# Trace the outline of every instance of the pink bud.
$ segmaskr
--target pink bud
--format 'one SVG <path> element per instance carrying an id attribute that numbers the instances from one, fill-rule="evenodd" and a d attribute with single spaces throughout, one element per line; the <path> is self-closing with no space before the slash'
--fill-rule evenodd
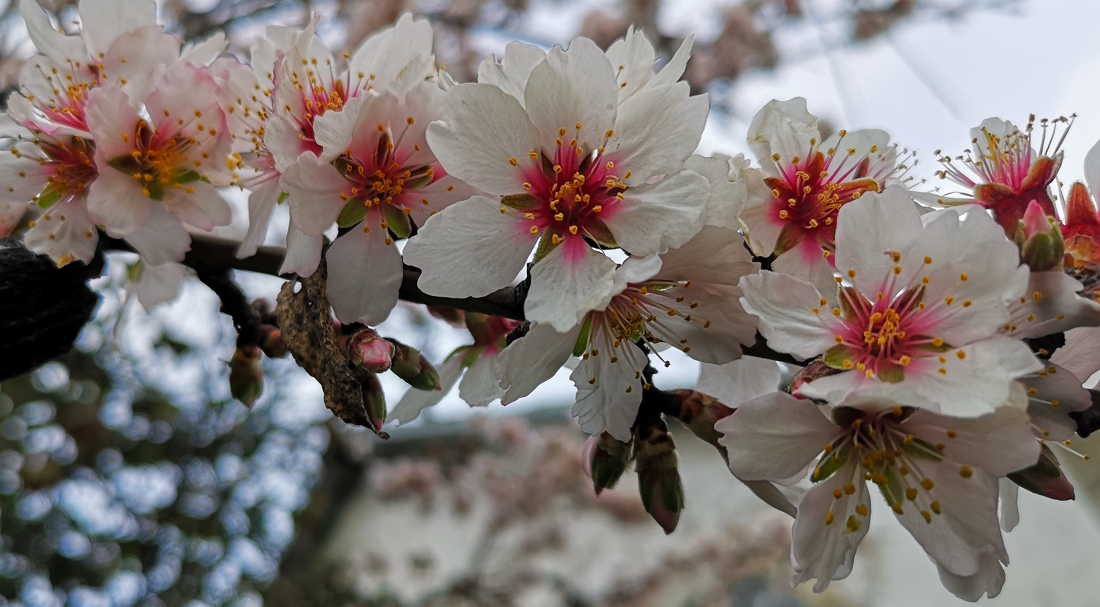
<path id="1" fill-rule="evenodd" d="M 1028 205 L 1023 218 L 1023 222 L 1026 235 L 1029 237 L 1041 232 L 1044 232 L 1050 229 L 1050 224 L 1047 219 L 1047 216 L 1038 201 L 1032 200 Z"/>
<path id="2" fill-rule="evenodd" d="M 395 351 L 394 345 L 380 336 L 371 329 L 364 329 L 354 334 L 348 341 L 348 348 L 351 359 L 369 371 L 379 373 L 389 370 L 392 364 Z"/>

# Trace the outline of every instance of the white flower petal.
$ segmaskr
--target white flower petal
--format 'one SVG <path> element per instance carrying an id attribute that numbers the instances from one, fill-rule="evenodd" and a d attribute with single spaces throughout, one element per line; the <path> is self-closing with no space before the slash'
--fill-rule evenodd
<path id="1" fill-rule="evenodd" d="M 733 158 L 719 153 L 712 157 L 693 155 L 685 163 L 685 169 L 696 172 L 704 176 L 709 184 L 709 192 L 704 221 L 706 225 L 721 227 L 733 230 L 740 230 L 740 215 L 749 195 L 746 179 L 754 174 L 758 177 L 758 172 L 748 168 L 748 161 L 740 154 Z"/>
<path id="2" fill-rule="evenodd" d="M 821 315 L 829 313 L 820 304 L 821 296 L 817 289 L 809 283 L 787 275 L 766 271 L 742 278 L 739 283 L 743 296 L 740 301 L 746 311 L 760 318 L 759 329 L 773 349 L 805 359 L 824 353 L 835 343 L 833 332 L 829 330 L 827 320 Z"/>
<path id="3" fill-rule="evenodd" d="M 177 263 L 170 263 L 158 265 L 143 264 L 138 280 L 131 287 L 142 305 L 147 311 L 158 305 L 172 301 L 177 297 L 183 282 L 189 272 L 187 267 Z"/>
<path id="4" fill-rule="evenodd" d="M 246 258 L 255 254 L 266 238 L 271 219 L 282 192 L 281 186 L 278 179 L 272 179 L 255 186 L 249 196 L 248 203 L 248 228 L 245 236 L 237 252 L 237 258 Z"/>
<path id="5" fill-rule="evenodd" d="M 754 117 L 749 127 L 747 137 L 749 145 L 757 159 L 767 172 L 774 173 L 773 155 L 778 154 L 782 159 L 789 160 L 794 157 L 805 158 L 811 146 L 811 140 L 817 140 L 820 144 L 821 138 L 816 117 L 808 112 L 805 98 L 798 97 L 783 101 L 773 100 L 766 104 Z"/>
<path id="6" fill-rule="evenodd" d="M 699 174 L 689 171 L 681 171 L 653 185 L 630 189 L 614 213 L 603 220 L 621 247 L 632 255 L 650 255 L 659 254 L 685 243 L 701 230 L 708 197 L 708 182 Z"/>
<path id="7" fill-rule="evenodd" d="M 1034 439 L 1026 410 L 1023 406 L 1005 404 L 990 413 L 975 418 L 965 419 L 947 417 L 927 411 L 916 411 L 901 425 L 906 431 L 933 444 L 944 444 L 943 455 L 949 461 L 971 465 L 999 477 L 1028 468 L 1038 462 L 1040 449 L 1038 441 Z M 1026 396 L 1021 388 L 1017 399 L 1026 402 Z"/>
<path id="8" fill-rule="evenodd" d="M 915 204 L 907 191 L 901 188 L 890 188 L 881 193 L 868 192 L 858 199 L 844 205 L 839 212 L 837 220 L 836 243 L 836 267 L 843 274 L 851 270 L 857 272 L 851 281 L 863 294 L 873 294 L 882 289 L 887 280 L 893 276 L 892 270 L 897 265 L 888 253 L 905 251 L 913 241 L 921 236 L 922 226 L 920 215 Z M 908 277 L 898 275 L 897 280 L 903 285 Z"/>
<path id="9" fill-rule="evenodd" d="M 554 140 L 559 137 L 559 129 L 566 129 L 565 142 L 574 137 L 586 152 L 599 147 L 605 139 L 605 132 L 613 127 L 618 92 L 613 68 L 604 53 L 588 38 L 574 38 L 567 49 L 555 48 L 549 51 L 544 59 L 531 70 L 524 92 L 524 105 L 532 123 L 540 132 L 541 147 L 548 151 L 556 150 L 558 146 Z"/>
<path id="10" fill-rule="evenodd" d="M 232 219 L 231 208 L 214 186 L 207 182 L 198 181 L 187 184 L 190 191 L 170 190 L 167 194 L 163 206 L 187 225 L 203 230 L 208 231 L 215 227 L 228 225 Z"/>
<path id="11" fill-rule="evenodd" d="M 500 385 L 499 372 L 496 365 L 498 358 L 494 355 L 487 354 L 483 351 L 468 368 L 459 386 L 459 396 L 471 406 L 486 406 L 503 395 L 503 389 Z"/>
<path id="12" fill-rule="evenodd" d="M 1068 370 L 1084 384 L 1100 369 L 1100 328 L 1090 327 L 1073 328 L 1065 333 L 1065 345 L 1055 351 L 1050 360 L 1054 363 Z"/>
<path id="13" fill-rule="evenodd" d="M 579 327 L 567 333 L 559 333 L 548 325 L 534 324 L 525 336 L 508 345 L 499 355 L 498 370 L 501 376 L 500 384 L 505 390 L 501 403 L 506 405 L 528 395 L 536 388 L 551 377 L 564 365 L 571 355 L 580 331 Z"/>
<path id="14" fill-rule="evenodd" d="M 47 255 L 56 263 L 61 265 L 77 259 L 87 264 L 93 259 L 98 241 L 96 226 L 89 216 L 81 201 L 69 201 L 58 203 L 47 212 L 38 217 L 33 226 L 24 235 L 24 244 L 28 249 L 37 253 Z"/>
<path id="15" fill-rule="evenodd" d="M 406 245 L 404 252 L 406 262 L 422 269 L 418 284 L 424 292 L 432 295 L 452 297 L 483 296 L 511 284 L 523 268 L 534 245 L 534 238 L 518 219 L 510 214 L 501 213 L 499 202 L 483 196 L 475 196 L 465 201 L 457 203 L 430 217 Z"/>
<path id="16" fill-rule="evenodd" d="M 148 219 L 153 207 L 161 204 L 143 195 L 133 179 L 112 168 L 106 168 L 96 179 L 89 188 L 87 202 L 87 209 L 93 220 L 102 225 L 114 236 L 124 236 L 140 229 Z"/>
<path id="17" fill-rule="evenodd" d="M 572 415 L 586 434 L 595 435 L 607 432 L 621 442 L 630 441 L 631 432 L 642 398 L 642 386 L 641 373 L 648 361 L 647 356 L 638 348 L 628 342 L 615 349 L 608 341 L 601 345 L 600 354 L 583 360 L 573 371 L 570 377 L 577 389 L 576 401 L 572 409 Z"/>
<path id="18" fill-rule="evenodd" d="M 811 579 L 815 580 L 813 591 L 822 593 L 832 581 L 844 579 L 851 573 L 856 552 L 870 525 L 870 501 L 867 488 L 854 463 L 848 462 L 827 479 L 808 491 L 797 506 L 797 515 L 792 532 L 791 559 L 794 570 L 793 582 L 797 584 Z M 851 495 L 844 490 L 849 483 L 856 490 Z M 857 505 L 866 508 L 866 516 L 857 513 Z M 837 491 L 841 493 L 840 499 L 835 497 Z M 854 529 L 847 524 L 851 519 Z"/>
<path id="19" fill-rule="evenodd" d="M 748 401 L 779 390 L 782 378 L 779 366 L 775 361 L 751 356 L 747 356 L 729 363 L 721 365 L 701 364 L 697 390 L 716 398 L 728 406 L 735 408 Z"/>
<path id="20" fill-rule="evenodd" d="M 819 407 L 810 401 L 779 392 L 773 392 L 739 404 L 737 411 L 716 423 L 715 428 L 724 435 L 719 442 L 727 448 L 730 469 L 739 477 L 750 480 L 762 480 L 781 481 L 789 479 L 804 470 L 824 448 L 829 443 L 843 434 L 843 430 L 831 422 Z"/>
<path id="21" fill-rule="evenodd" d="M 333 225 L 347 201 L 341 198 L 347 183 L 330 163 L 312 154 L 301 154 L 283 175 L 282 185 L 289 195 L 289 202 L 292 224 L 306 234 L 318 236 Z"/>
<path id="22" fill-rule="evenodd" d="M 999 479 L 1000 507 L 1000 519 L 1001 525 L 1005 532 L 1009 532 L 1013 531 L 1020 521 L 1019 501 L 1019 486 L 1011 480 L 1006 478 Z"/>
<path id="23" fill-rule="evenodd" d="M 387 244 L 385 234 L 378 228 L 372 228 L 370 233 L 364 232 L 365 227 L 358 227 L 350 230 L 335 240 L 326 253 L 326 264 L 328 273 L 327 290 L 330 301 L 337 317 L 344 322 L 360 322 L 370 325 L 376 325 L 384 321 L 397 302 L 403 275 L 401 256 L 392 242 Z"/>
<path id="24" fill-rule="evenodd" d="M 951 573 L 961 576 L 971 576 L 979 572 L 982 565 L 982 552 L 989 550 L 1005 553 L 997 511 L 997 478 L 976 469 L 968 479 L 961 476 L 959 465 L 946 460 L 942 462 L 921 466 L 920 471 L 924 478 L 932 482 L 934 489 L 927 495 L 940 503 L 942 515 L 931 514 L 929 523 L 920 512 L 925 509 L 913 501 L 901 504 L 902 514 L 896 515 L 898 519 L 936 564 Z"/>
<path id="25" fill-rule="evenodd" d="M 107 53 L 112 43 L 121 35 L 144 26 L 156 25 L 156 3 L 150 0 L 79 0 L 78 11 L 81 21 L 81 29 L 90 56 L 95 57 Z"/>
<path id="26" fill-rule="evenodd" d="M 522 104 L 527 82 L 532 70 L 545 58 L 546 52 L 540 48 L 523 42 L 513 41 L 506 45 L 503 57 L 498 62 L 494 56 L 487 57 L 479 64 L 477 82 L 496 86 L 505 92 L 514 97 Z"/>
<path id="27" fill-rule="evenodd" d="M 404 13 L 393 26 L 374 33 L 361 44 L 349 61 L 348 69 L 351 74 L 363 73 L 369 78 L 367 85 L 375 90 L 390 91 L 401 94 L 417 83 L 429 77 L 434 72 L 434 58 L 432 51 L 434 37 L 431 25 L 427 19 L 414 17 L 409 13 Z"/>
<path id="28" fill-rule="evenodd" d="M 138 230 L 125 236 L 125 240 L 135 248 L 145 264 L 153 266 L 182 261 L 191 244 L 191 237 L 177 218 L 170 213 L 161 205 L 153 205 L 147 221 Z"/>
<path id="29" fill-rule="evenodd" d="M 445 122 L 435 122 L 428 127 L 427 139 L 431 148 L 448 173 L 483 191 L 495 194 L 513 194 L 522 191 L 523 176 L 520 166 L 528 160 L 528 153 L 539 148 L 539 136 L 519 101 L 495 86 L 484 84 L 461 84 L 449 90 L 444 99 L 448 109 Z"/>
<path id="30" fill-rule="evenodd" d="M 984 596 L 993 599 L 999 595 L 1006 579 L 1005 571 L 1001 559 L 993 549 L 987 549 L 979 552 L 979 567 L 977 572 L 971 575 L 958 575 L 937 564 L 937 569 L 941 583 L 950 592 L 960 599 L 972 602 L 976 602 Z"/>
<path id="31" fill-rule="evenodd" d="M 677 172 L 699 144 L 709 108 L 709 101 L 706 95 L 690 96 L 690 88 L 685 82 L 672 85 L 645 89 L 627 99 L 619 108 L 615 121 L 613 135 L 606 144 L 606 156 L 615 162 L 618 169 L 632 173 L 627 183 L 643 184 L 656 177 L 670 175 Z"/>
<path id="32" fill-rule="evenodd" d="M 322 254 L 324 242 L 324 236 L 311 236 L 292 227 L 288 230 L 287 239 L 286 254 L 279 270 L 279 275 L 294 274 L 304 277 L 310 276 L 319 265 Z"/>
<path id="33" fill-rule="evenodd" d="M 568 240 L 555 248 L 531 267 L 531 286 L 524 304 L 525 317 L 530 321 L 549 324 L 561 333 L 574 327 L 590 311 L 605 308 L 614 294 L 614 274 L 617 266 L 606 256 L 589 248 L 585 242 Z"/>

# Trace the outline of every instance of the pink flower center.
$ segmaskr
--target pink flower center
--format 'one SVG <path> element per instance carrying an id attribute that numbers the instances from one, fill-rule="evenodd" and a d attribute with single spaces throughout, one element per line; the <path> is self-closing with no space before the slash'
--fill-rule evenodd
<path id="1" fill-rule="evenodd" d="M 573 139 L 567 142 L 563 140 L 566 130 L 561 128 L 556 149 L 551 158 L 533 149 L 529 154 L 529 161 L 520 170 L 526 194 L 505 197 L 505 204 L 524 211 L 525 224 L 531 235 L 546 234 L 555 245 L 563 241 L 580 242 L 586 237 L 605 246 L 615 246 L 614 239 L 604 222 L 618 210 L 629 187 L 626 181 L 630 176 L 630 172 L 620 175 L 615 160 L 604 154 L 602 148 L 587 152 Z M 514 158 L 508 160 L 514 166 L 520 166 L 520 162 Z"/>
<path id="2" fill-rule="evenodd" d="M 74 198 L 83 196 L 98 174 L 94 160 L 94 143 L 87 139 L 73 136 L 69 138 L 56 140 L 43 137 L 38 142 L 39 149 L 44 153 L 46 158 L 42 161 L 46 171 L 47 179 L 46 189 L 35 199 L 41 206 L 48 206 L 63 198 Z"/>
<path id="3" fill-rule="evenodd" d="M 782 226 L 782 231 L 776 246 L 776 253 L 780 254 L 799 245 L 805 247 L 804 253 L 810 256 L 830 255 L 834 247 L 837 214 L 844 205 L 858 198 L 866 191 L 880 191 L 882 181 L 893 171 L 892 167 L 878 174 L 871 174 L 871 164 L 866 154 L 861 156 L 853 149 L 842 151 L 831 149 L 821 152 L 814 144 L 805 158 L 794 157 L 781 166 L 779 155 L 773 156 L 780 175 L 765 179 L 773 194 L 769 214 L 772 221 Z M 869 153 L 876 153 L 879 149 L 872 147 Z"/>
<path id="4" fill-rule="evenodd" d="M 179 120 L 178 129 L 170 128 L 154 131 L 144 119 L 138 119 L 131 133 L 122 133 L 122 139 L 131 145 L 131 153 L 109 160 L 110 166 L 130 176 L 141 188 L 143 194 L 154 200 L 162 200 L 169 190 L 179 190 L 186 194 L 194 193 L 194 187 L 190 184 L 203 178 L 195 169 L 201 167 L 201 162 L 196 159 L 194 167 L 188 165 L 193 149 L 201 143 L 194 138 L 183 134 L 181 129 L 200 119 L 203 113 L 197 111 L 191 121 Z M 211 136 L 218 136 L 215 128 L 207 128 L 199 123 L 200 131 Z"/>
<path id="5" fill-rule="evenodd" d="M 840 287 L 840 305 L 831 311 L 835 317 L 836 346 L 826 353 L 826 363 L 837 368 L 862 370 L 868 378 L 874 377 L 886 382 L 895 382 L 903 379 L 905 368 L 929 356 L 938 356 L 949 348 L 942 338 L 931 335 L 938 310 L 927 307 L 923 301 L 925 289 L 921 286 L 902 289 L 891 297 L 879 292 L 873 302 L 852 287 Z M 959 304 L 969 308 L 969 301 Z M 948 305 L 956 303 L 952 298 Z"/>

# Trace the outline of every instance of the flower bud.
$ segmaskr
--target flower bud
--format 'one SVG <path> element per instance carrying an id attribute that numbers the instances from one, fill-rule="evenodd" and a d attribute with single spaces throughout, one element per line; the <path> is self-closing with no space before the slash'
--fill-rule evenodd
<path id="1" fill-rule="evenodd" d="M 363 329 L 352 335 L 347 341 L 349 356 L 352 361 L 373 373 L 380 373 L 389 370 L 394 361 L 395 353 L 395 348 L 393 343 L 381 337 L 374 331 L 370 329 Z"/>
<path id="2" fill-rule="evenodd" d="M 598 436 L 591 436 L 586 440 L 582 457 L 585 473 L 592 480 L 594 491 L 598 495 L 605 489 L 613 488 L 626 469 L 632 458 L 631 444 L 618 441 L 606 432 Z"/>
<path id="3" fill-rule="evenodd" d="M 288 353 L 288 349 L 280 329 L 272 325 L 264 324 L 259 328 L 260 336 L 260 347 L 264 354 L 272 358 L 279 358 L 283 357 Z"/>
<path id="4" fill-rule="evenodd" d="M 715 428 L 715 423 L 733 413 L 735 409 L 706 394 L 693 390 L 675 390 L 669 394 L 678 401 L 678 412 L 675 416 L 689 428 L 696 436 L 724 452 L 724 448 L 718 441 L 721 435 Z"/>
<path id="5" fill-rule="evenodd" d="M 675 530 L 684 506 L 684 498 L 681 480 L 678 469 L 674 443 L 664 422 L 659 419 L 654 419 L 645 427 L 639 429 L 635 442 L 635 463 L 643 505 L 645 509 L 668 535 Z"/>
<path id="6" fill-rule="evenodd" d="M 1054 500 L 1065 501 L 1075 499 L 1075 491 L 1073 486 L 1063 473 L 1057 458 L 1047 445 L 1043 444 L 1039 460 L 1035 465 L 1008 475 L 1008 478 L 1024 489 Z"/>
<path id="7" fill-rule="evenodd" d="M 391 370 L 412 387 L 422 390 L 441 390 L 441 381 L 437 372 L 433 365 L 424 358 L 419 351 L 394 339 L 389 339 L 394 351 Z"/>
<path id="8" fill-rule="evenodd" d="M 263 392 L 263 374 L 261 364 L 261 350 L 255 346 L 239 346 L 228 364 L 230 368 L 229 377 L 230 388 L 232 396 L 247 406 L 253 405 Z"/>
<path id="9" fill-rule="evenodd" d="M 1037 201 L 1031 201 L 1017 229 L 1016 240 L 1021 243 L 1021 253 L 1023 260 L 1032 271 L 1045 271 L 1057 269 L 1061 265 L 1065 249 L 1062 234 L 1057 222 L 1050 220 Z"/>
<path id="10" fill-rule="evenodd" d="M 387 409 L 384 390 L 376 374 L 369 371 L 361 381 L 363 402 L 371 430 L 383 437 L 387 438 L 382 428 L 386 421 Z"/>

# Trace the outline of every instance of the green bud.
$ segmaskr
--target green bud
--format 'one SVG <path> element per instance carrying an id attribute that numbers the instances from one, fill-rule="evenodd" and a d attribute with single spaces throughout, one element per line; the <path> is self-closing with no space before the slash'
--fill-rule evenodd
<path id="1" fill-rule="evenodd" d="M 684 506 L 684 496 L 674 443 L 664 422 L 659 419 L 654 419 L 644 428 L 639 429 L 635 442 L 635 463 L 643 505 L 645 509 L 668 535 L 675 530 Z"/>
<path id="2" fill-rule="evenodd" d="M 367 372 L 361 382 L 363 401 L 368 419 L 371 424 L 370 428 L 377 434 L 382 435 L 382 428 L 386 420 L 387 410 L 385 394 L 381 384 L 376 374 Z"/>
<path id="3" fill-rule="evenodd" d="M 1063 473 L 1057 458 L 1047 445 L 1043 444 L 1038 462 L 1029 468 L 1009 474 L 1008 478 L 1024 489 L 1054 500 L 1065 501 L 1075 499 L 1075 491 L 1073 486 Z"/>
<path id="4" fill-rule="evenodd" d="M 613 488 L 617 483 L 626 469 L 633 457 L 633 451 L 630 443 L 624 443 L 617 440 L 606 432 L 598 436 L 591 436 L 586 442 L 584 453 L 584 463 L 585 469 L 593 483 L 594 492 L 598 495 L 605 489 Z"/>
<path id="5" fill-rule="evenodd" d="M 432 364 L 425 359 L 419 351 L 394 339 L 388 339 L 394 346 L 394 352 L 391 369 L 398 376 L 412 387 L 422 390 L 436 390 L 441 389 L 441 382 L 438 373 Z"/>
<path id="6" fill-rule="evenodd" d="M 1056 269 L 1062 261 L 1064 253 L 1064 243 L 1060 235 L 1051 231 L 1037 233 L 1028 238 L 1023 247 L 1022 256 L 1024 261 L 1032 271 L 1045 271 Z"/>
<path id="7" fill-rule="evenodd" d="M 255 346 L 240 346 L 236 350 L 229 363 L 230 370 L 229 375 L 230 390 L 232 396 L 247 406 L 251 406 L 261 396 L 263 389 L 263 374 L 261 364 L 261 350 Z"/>

